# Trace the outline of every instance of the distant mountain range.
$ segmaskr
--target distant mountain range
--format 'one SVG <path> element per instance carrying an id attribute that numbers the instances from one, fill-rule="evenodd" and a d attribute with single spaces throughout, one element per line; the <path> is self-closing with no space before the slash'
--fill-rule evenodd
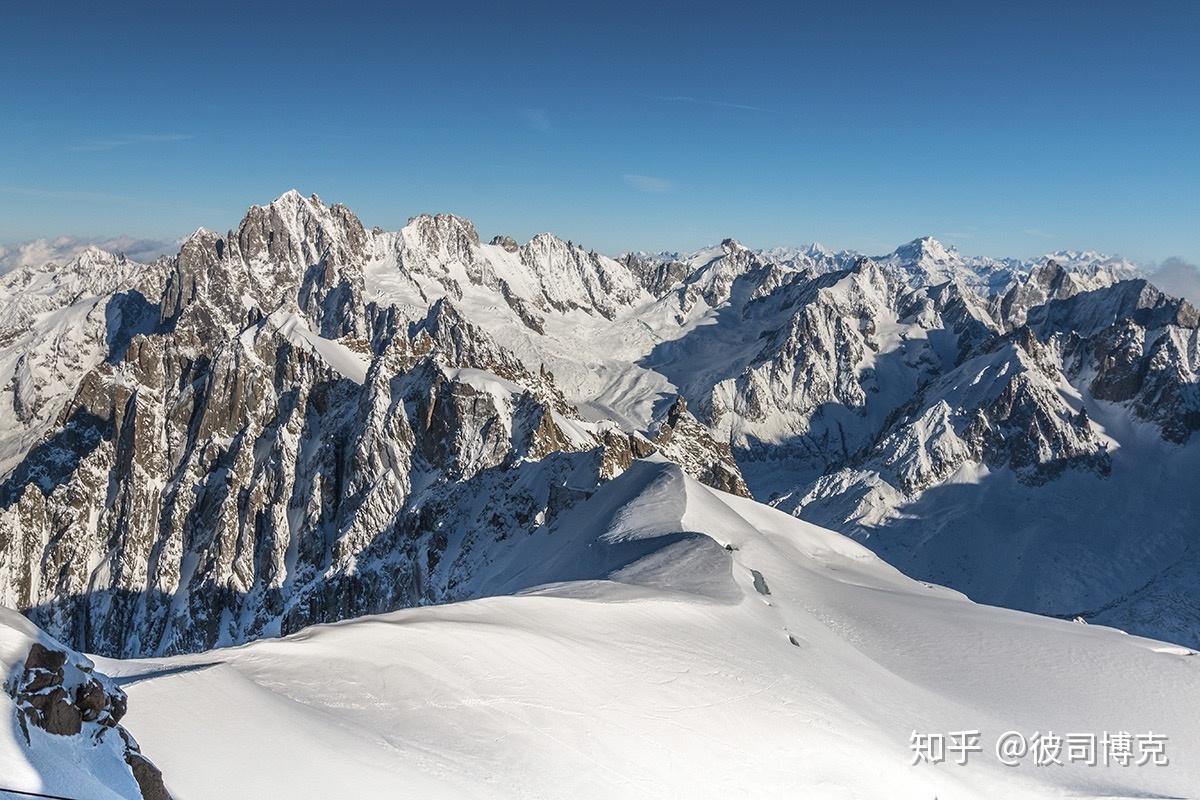
<path id="1" fill-rule="evenodd" d="M 1193 646 L 1200 645 L 1200 495 L 1193 486 L 1200 471 L 1200 318 L 1194 306 L 1158 291 L 1127 261 L 1073 251 L 1034 261 L 968 258 L 928 237 L 877 258 L 811 247 L 754 251 L 731 239 L 696 253 L 604 255 L 546 233 L 522 244 L 501 235 L 485 243 L 468 219 L 418 215 L 399 231 L 367 230 L 349 209 L 291 192 L 254 208 L 226 235 L 199 229 L 172 255 L 145 265 L 93 248 L 65 264 L 18 268 L 0 278 L 0 604 L 17 608 L 70 648 L 114 656 L 167 655 L 284 634 L 316 622 L 510 591 L 593 574 L 592 566 L 557 563 L 546 532 L 639 458 L 666 460 L 711 488 L 754 498 L 857 539 L 914 578 L 952 586 L 978 601 L 1108 625 Z"/>

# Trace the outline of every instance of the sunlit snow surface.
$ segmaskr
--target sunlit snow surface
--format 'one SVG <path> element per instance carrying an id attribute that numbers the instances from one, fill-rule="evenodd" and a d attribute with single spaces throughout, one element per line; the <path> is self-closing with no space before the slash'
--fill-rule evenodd
<path id="1" fill-rule="evenodd" d="M 1100 628 L 972 604 L 954 592 L 909 580 L 860 546 L 838 535 L 749 501 L 706 489 L 666 462 L 646 461 L 636 464 L 544 534 L 544 561 L 494 564 L 494 597 L 314 627 L 291 637 L 182 657 L 131 662 L 97 659 L 99 668 L 119 678 L 130 695 L 129 726 L 179 798 L 280 797 L 678 798 L 1189 797 L 1200 787 L 1200 719 L 1191 700 L 1200 695 L 1200 659 L 1182 649 Z M 1169 767 L 1000 766 L 992 752 L 996 737 L 1009 730 L 1068 733 L 1153 732 L 1168 735 Z M 932 733 L 979 728 L 985 748 L 965 765 L 910 766 L 912 730 Z"/>

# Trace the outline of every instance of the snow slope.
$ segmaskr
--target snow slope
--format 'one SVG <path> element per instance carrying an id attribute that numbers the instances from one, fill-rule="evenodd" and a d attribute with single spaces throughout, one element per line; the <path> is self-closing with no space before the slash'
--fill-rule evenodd
<path id="1" fill-rule="evenodd" d="M 495 563 L 491 597 L 314 627 L 286 638 L 168 659 L 98 662 L 130 695 L 129 725 L 161 767 L 173 792 L 182 800 L 265 795 L 293 798 L 404 796 L 472 798 L 612 797 L 895 798 L 1190 796 L 1200 784 L 1200 723 L 1187 699 L 1200 691 L 1200 661 L 1187 650 L 1102 629 L 973 604 L 955 592 L 910 580 L 852 541 L 761 505 L 704 487 L 664 461 L 640 461 L 531 542 L 546 558 Z M 1168 767 L 1000 767 L 992 752 L 996 737 L 1006 730 L 1101 733 L 1109 729 L 1167 734 Z M 934 733 L 979 728 L 985 748 L 965 765 L 910 766 L 912 730 Z"/>
<path id="2" fill-rule="evenodd" d="M 340 342 L 319 336 L 310 329 L 303 318 L 294 313 L 286 314 L 277 311 L 268 318 L 268 323 L 291 342 L 319 355 L 323 360 L 339 374 L 361 385 L 365 382 L 369 365 L 369 359 L 361 353 L 356 352 Z"/>

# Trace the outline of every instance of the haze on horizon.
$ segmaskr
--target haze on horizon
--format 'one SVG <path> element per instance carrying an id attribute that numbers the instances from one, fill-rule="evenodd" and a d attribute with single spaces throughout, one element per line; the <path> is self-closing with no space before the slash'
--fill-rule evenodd
<path id="1" fill-rule="evenodd" d="M 545 229 L 603 251 L 693 249 L 731 235 L 756 248 L 819 242 L 879 254 L 919 235 L 933 235 L 969 254 L 1027 257 L 1059 249 L 1094 249 L 1146 262 L 1199 261 L 1200 66 L 1190 53 L 1200 30 L 1200 6 L 1162 1 L 1137 8 L 1106 2 L 972 8 L 929 2 L 917 11 L 875 3 L 779 9 L 683 4 L 576 9 L 548 3 L 505 15 L 484 4 L 363 10 L 332 6 L 210 5 L 204 13 L 153 5 L 26 7 L 6 11 L 0 92 L 0 258 L 29 240 L 118 242 L 135 252 L 163 249 L 198 226 L 227 230 L 251 203 L 266 203 L 292 186 L 350 206 L 367 224 L 396 229 L 415 213 L 450 211 L 473 219 L 483 235 L 506 233 L 522 240 Z"/>

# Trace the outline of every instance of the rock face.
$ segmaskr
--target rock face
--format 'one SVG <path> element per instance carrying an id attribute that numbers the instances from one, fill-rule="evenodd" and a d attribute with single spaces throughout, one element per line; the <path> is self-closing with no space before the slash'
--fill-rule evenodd
<path id="1" fill-rule="evenodd" d="M 1200 313 L 1185 300 L 1169 297 L 1143 280 L 1128 280 L 1101 291 L 1085 292 L 1050 302 L 1030 312 L 1028 325 L 1043 339 L 1062 352 L 1065 371 L 1073 381 L 1086 381 L 1089 393 L 1098 400 L 1126 405 L 1137 417 L 1157 425 L 1164 439 L 1183 445 L 1200 426 L 1200 393 L 1197 380 Z"/>
<path id="2" fill-rule="evenodd" d="M 632 253 L 624 256 L 621 261 L 652 296 L 660 297 L 690 274 L 689 265 L 672 254 L 664 254 L 665 257 L 657 257 L 639 253 Z"/>
<path id="3" fill-rule="evenodd" d="M 739 496 L 749 497 L 750 493 L 732 455 L 731 448 L 726 444 L 715 441 L 707 430 L 690 413 L 683 398 L 677 398 L 668 411 L 664 422 L 654 439 L 654 443 L 661 454 L 682 467 L 687 472 L 708 485 Z"/>
<path id="4" fill-rule="evenodd" d="M 1190 465 L 1200 421 L 1198 323 L 1196 310 L 1125 274 L 1122 264 L 1083 253 L 1035 264 L 966 258 L 929 237 L 877 258 L 821 249 L 754 251 L 731 239 L 695 254 L 629 255 L 616 261 L 545 233 L 523 244 L 504 236 L 484 243 L 470 221 L 449 214 L 416 216 L 400 231 L 367 230 L 347 208 L 290 192 L 267 206 L 254 206 L 232 232 L 196 231 L 173 257 L 145 266 L 94 251 L 63 267 L 17 271 L 0 286 L 0 487 L 0 603 L 19 608 L 61 640 L 91 652 L 130 657 L 192 651 L 286 633 L 318 621 L 487 594 L 505 558 L 538 558 L 517 545 L 640 458 L 659 453 L 714 488 L 758 498 L 856 536 L 916 575 L 973 590 L 978 598 L 1056 614 L 1138 605 L 1138 621 L 1151 617 L 1149 593 L 1132 597 L 1165 569 L 1183 573 L 1194 536 L 1170 522 L 1157 523 L 1143 551 L 1112 561 L 1131 518 L 1111 514 L 1101 550 L 1055 554 L 1069 565 L 1051 597 L 1043 574 L 977 590 L 974 576 L 1013 548 L 989 533 L 990 550 L 968 535 L 960 492 L 1007 498 L 988 518 L 1000 521 L 1025 499 L 1067 484 L 1088 496 L 1121 496 L 1137 466 L 1173 458 Z M 1172 637 L 1200 637 L 1200 606 L 1170 590 Z M 1053 536 L 1050 527 L 1034 520 L 1024 526 L 1030 563 Z M 920 537 L 930 519 L 945 536 Z"/>

